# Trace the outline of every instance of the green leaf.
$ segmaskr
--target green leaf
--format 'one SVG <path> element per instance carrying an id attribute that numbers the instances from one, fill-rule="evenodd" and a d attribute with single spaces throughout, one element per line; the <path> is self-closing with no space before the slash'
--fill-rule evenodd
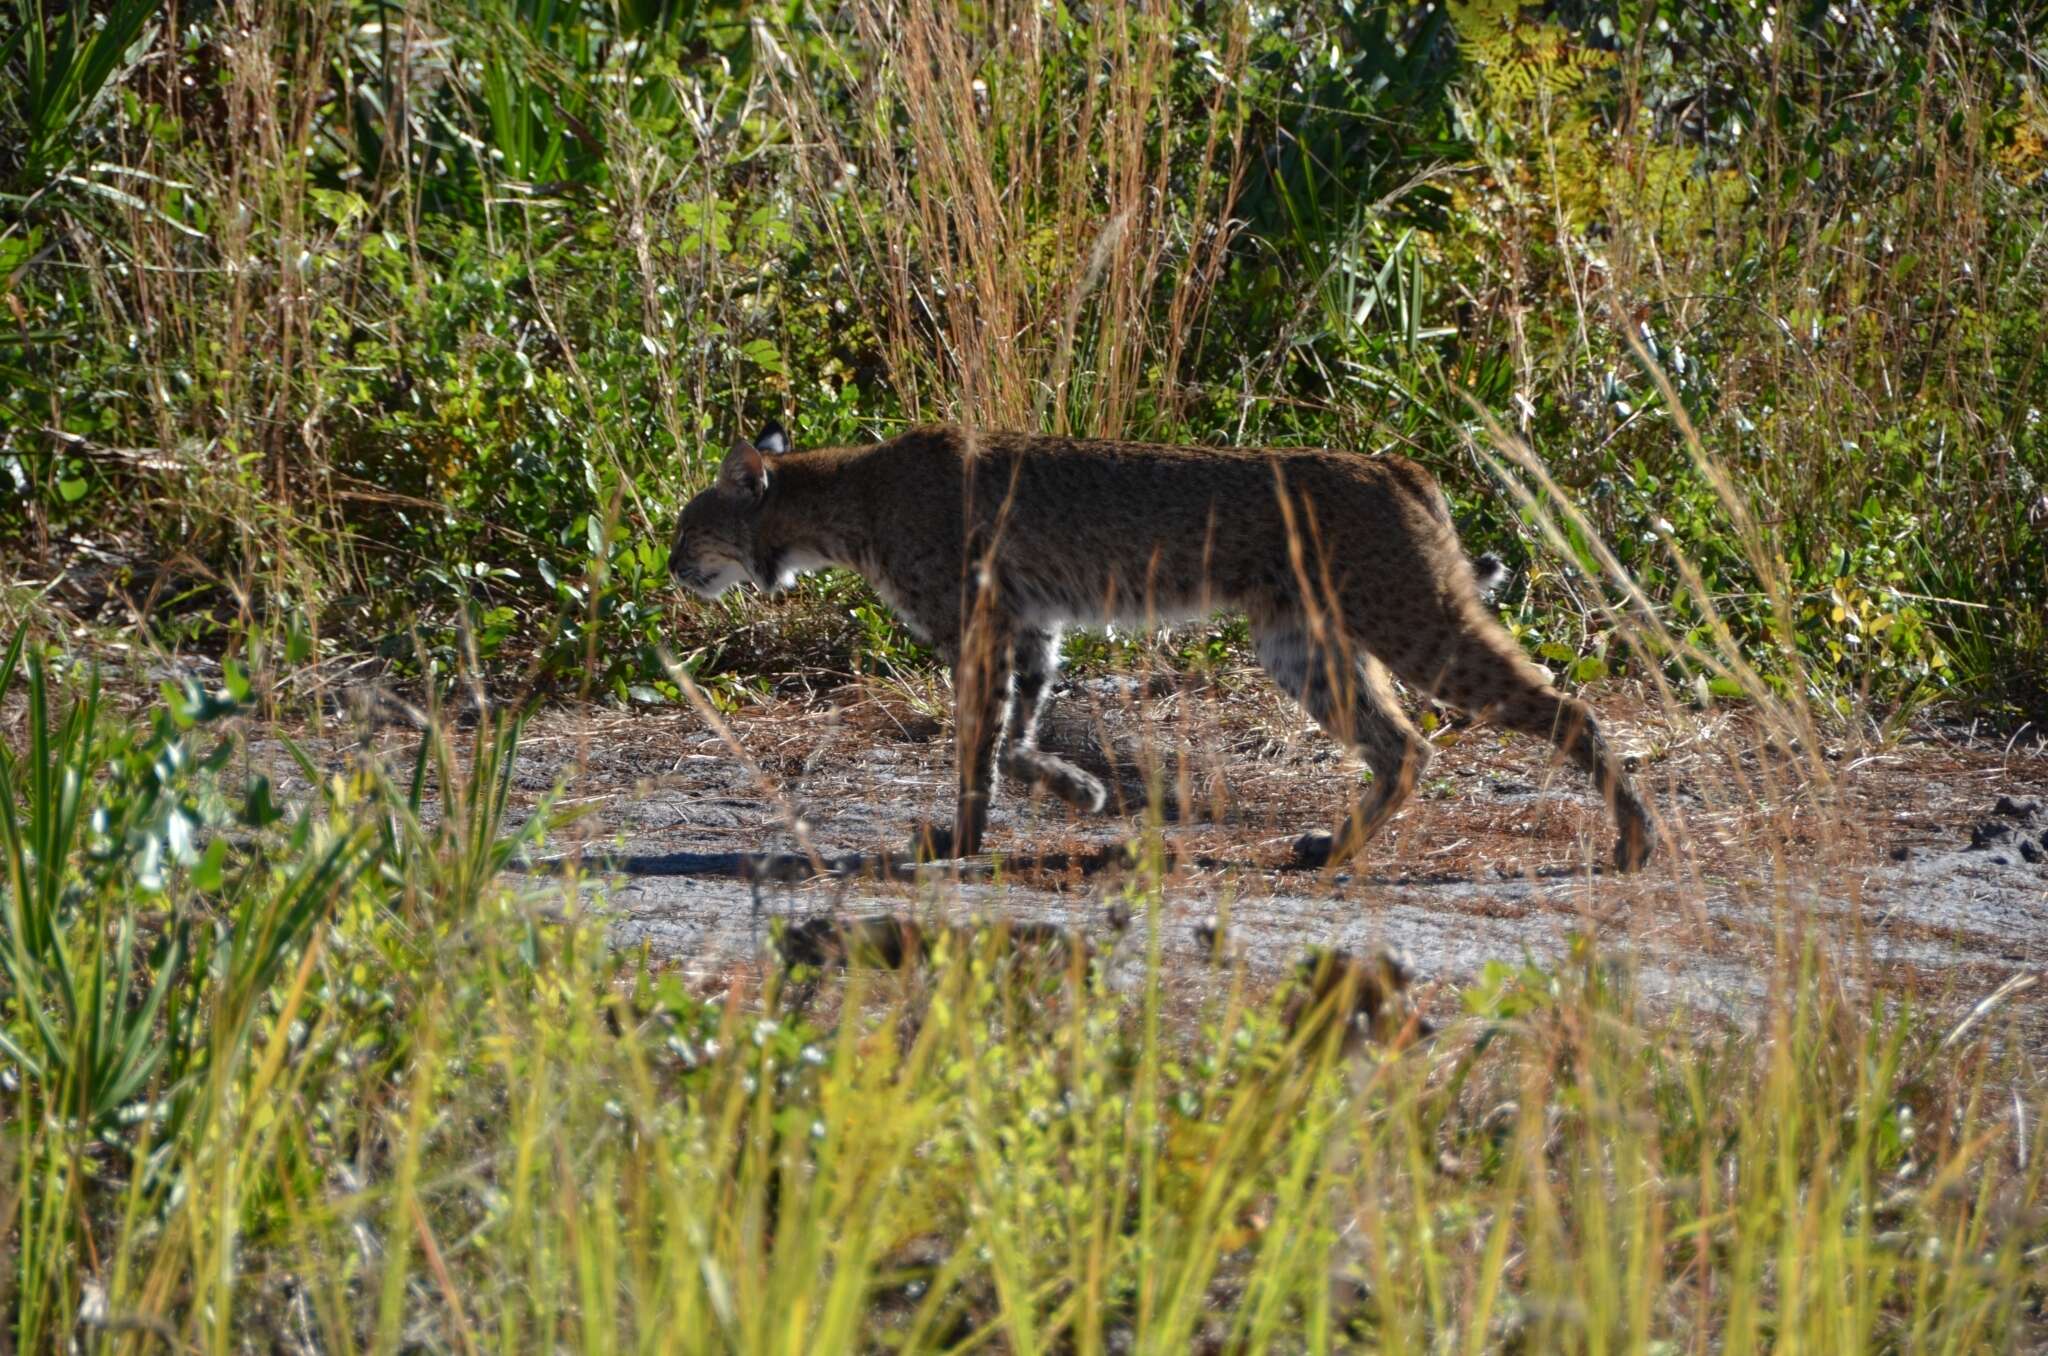
<path id="1" fill-rule="evenodd" d="M 787 375 L 787 369 L 779 350 L 773 342 L 764 338 L 757 338 L 746 343 L 740 350 L 742 356 L 764 370 L 779 375 Z"/>
<path id="2" fill-rule="evenodd" d="M 192 869 L 191 881 L 195 889 L 210 893 L 220 891 L 224 882 L 224 869 L 227 853 L 227 841 L 223 838 L 215 837 L 209 844 L 200 860 Z"/>
<path id="3" fill-rule="evenodd" d="M 69 478 L 60 481 L 58 487 L 62 499 L 68 503 L 75 503 L 84 497 L 90 487 L 84 478 Z"/>
<path id="4" fill-rule="evenodd" d="M 242 822 L 248 826 L 260 828 L 275 823 L 282 817 L 282 812 L 273 804 L 270 784 L 267 777 L 259 774 L 250 779 L 241 816 Z"/>
<path id="5" fill-rule="evenodd" d="M 195 825 L 193 818 L 181 807 L 174 806 L 167 816 L 165 830 L 165 842 L 171 858 L 179 864 L 189 866 L 197 863 L 199 859 L 193 840 Z"/>
<path id="6" fill-rule="evenodd" d="M 358 194 L 344 190 L 332 190 L 315 187 L 308 190 L 308 198 L 320 216 L 337 227 L 345 227 L 369 212 L 369 205 Z"/>

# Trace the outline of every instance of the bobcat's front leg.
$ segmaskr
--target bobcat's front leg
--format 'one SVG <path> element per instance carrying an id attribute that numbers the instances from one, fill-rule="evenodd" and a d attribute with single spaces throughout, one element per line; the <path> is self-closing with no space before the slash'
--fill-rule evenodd
<path id="1" fill-rule="evenodd" d="M 917 847 L 920 854 L 935 858 L 971 855 L 979 851 L 986 827 L 996 773 L 998 748 L 1011 696 L 1012 676 L 1011 642 L 1006 628 L 978 627 L 959 648 L 943 647 L 942 652 L 952 663 L 956 701 L 955 724 L 956 802 L 951 833 L 932 827 L 922 831 Z"/>

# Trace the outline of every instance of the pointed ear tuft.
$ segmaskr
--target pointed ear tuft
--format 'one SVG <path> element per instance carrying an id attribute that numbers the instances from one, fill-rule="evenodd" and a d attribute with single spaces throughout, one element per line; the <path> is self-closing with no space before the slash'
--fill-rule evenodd
<path id="1" fill-rule="evenodd" d="M 779 455 L 787 453 L 790 449 L 790 443 L 787 435 L 779 421 L 770 420 L 754 440 L 754 445 L 760 452 L 771 455 Z"/>
<path id="2" fill-rule="evenodd" d="M 768 480 L 765 463 L 760 451 L 753 445 L 741 440 L 734 444 L 724 460 L 719 473 L 719 486 L 740 493 L 751 499 L 759 499 L 766 491 Z"/>

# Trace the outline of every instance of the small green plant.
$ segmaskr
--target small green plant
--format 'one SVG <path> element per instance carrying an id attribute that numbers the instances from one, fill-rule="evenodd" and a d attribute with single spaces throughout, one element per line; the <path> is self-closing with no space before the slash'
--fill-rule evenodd
<path id="1" fill-rule="evenodd" d="M 15 0 L 11 36 L 0 41 L 0 67 L 9 77 L 0 105 L 9 133 L 8 150 L 0 153 L 0 169 L 16 192 L 27 193 L 44 188 L 71 169 L 81 154 L 81 143 L 94 128 L 104 101 L 118 85 L 121 71 L 141 58 L 162 0 L 119 0 L 97 12 L 80 0 L 58 5 Z M 121 189 L 108 183 L 100 191 L 119 194 Z"/>

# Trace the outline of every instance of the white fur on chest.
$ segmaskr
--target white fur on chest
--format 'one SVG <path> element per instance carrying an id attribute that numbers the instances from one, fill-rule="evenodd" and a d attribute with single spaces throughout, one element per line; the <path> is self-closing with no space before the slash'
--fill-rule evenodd
<path id="1" fill-rule="evenodd" d="M 779 592 L 792 588 L 799 577 L 829 566 L 832 562 L 812 552 L 801 550 L 792 550 L 784 553 L 778 562 L 779 573 L 771 583 L 773 591 Z"/>

